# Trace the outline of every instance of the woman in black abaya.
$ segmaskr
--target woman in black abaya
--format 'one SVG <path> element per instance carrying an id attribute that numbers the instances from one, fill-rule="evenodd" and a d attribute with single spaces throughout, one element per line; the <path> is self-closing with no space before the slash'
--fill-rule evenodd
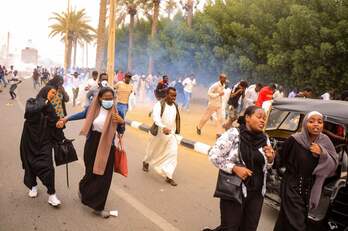
<path id="1" fill-rule="evenodd" d="M 279 216 L 273 231 L 304 231 L 308 230 L 308 213 L 310 209 L 315 209 L 318 205 L 322 190 L 323 184 L 326 178 L 334 174 L 337 167 L 337 155 L 334 147 L 331 141 L 326 135 L 322 133 L 324 124 L 323 115 L 318 112 L 314 111 L 307 114 L 303 121 L 303 126 L 301 132 L 295 134 L 288 138 L 284 143 L 282 149 L 279 154 L 279 159 L 280 167 L 285 166 L 286 171 L 282 180 L 280 195 L 281 199 L 281 206 Z"/>
<path id="2" fill-rule="evenodd" d="M 57 92 L 57 89 L 53 86 L 46 86 L 40 90 L 35 100 L 31 98 L 27 103 L 25 114 L 24 116 L 25 120 L 23 128 L 20 146 L 20 153 L 22 162 L 22 166 L 25 171 L 24 179 L 24 183 L 29 189 L 29 197 L 33 198 L 37 197 L 38 192 L 37 187 L 37 182 L 36 178 L 38 177 L 47 188 L 47 193 L 49 194 L 48 203 L 53 206 L 59 206 L 61 203 L 56 195 L 54 178 L 55 176 L 52 154 L 52 144 L 56 141 L 57 133 L 56 124 L 59 118 L 57 116 L 54 109 L 51 104 L 51 101 Z"/>

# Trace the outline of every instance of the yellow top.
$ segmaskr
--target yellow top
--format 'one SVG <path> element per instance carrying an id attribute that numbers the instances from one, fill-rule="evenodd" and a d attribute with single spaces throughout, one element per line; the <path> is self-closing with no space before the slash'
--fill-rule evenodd
<path id="1" fill-rule="evenodd" d="M 118 103 L 127 104 L 128 104 L 129 97 L 133 90 L 133 85 L 129 83 L 130 84 L 126 84 L 124 81 L 120 81 L 115 84 L 114 89 L 115 89 Z"/>

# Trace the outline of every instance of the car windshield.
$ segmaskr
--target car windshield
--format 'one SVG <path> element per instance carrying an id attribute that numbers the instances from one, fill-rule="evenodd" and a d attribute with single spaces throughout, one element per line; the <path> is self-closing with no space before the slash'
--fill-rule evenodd
<path id="1" fill-rule="evenodd" d="M 270 113 L 268 121 L 266 130 L 273 130 L 280 129 L 285 130 L 296 131 L 298 128 L 299 123 L 300 119 L 300 113 L 291 112 L 285 111 L 281 111 L 276 109 L 272 109 L 271 113 Z"/>

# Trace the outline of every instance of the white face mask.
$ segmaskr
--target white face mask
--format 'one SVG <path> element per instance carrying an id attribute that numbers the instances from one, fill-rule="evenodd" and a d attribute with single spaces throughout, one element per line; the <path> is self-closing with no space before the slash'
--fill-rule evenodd
<path id="1" fill-rule="evenodd" d="M 101 86 L 104 87 L 108 87 L 108 82 L 106 80 L 102 80 L 104 81 L 101 81 Z"/>

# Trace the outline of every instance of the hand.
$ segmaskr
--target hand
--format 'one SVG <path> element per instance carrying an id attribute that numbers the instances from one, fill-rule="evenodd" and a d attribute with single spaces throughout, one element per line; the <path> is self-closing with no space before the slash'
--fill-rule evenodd
<path id="1" fill-rule="evenodd" d="M 112 112 L 112 121 L 115 123 L 123 123 L 123 120 L 119 114 L 113 111 Z"/>
<path id="2" fill-rule="evenodd" d="M 245 167 L 238 166 L 234 166 L 232 170 L 234 173 L 244 181 L 249 177 L 252 176 L 253 172 L 247 168 Z"/>
<path id="3" fill-rule="evenodd" d="M 310 151 L 314 154 L 319 155 L 321 154 L 321 149 L 319 145 L 315 143 L 312 143 L 310 147 Z"/>
<path id="4" fill-rule="evenodd" d="M 164 127 L 166 128 L 162 128 L 164 129 L 162 130 L 165 135 L 169 135 L 171 131 L 171 129 Z"/>
<path id="5" fill-rule="evenodd" d="M 56 124 L 56 127 L 60 129 L 64 127 L 65 123 L 64 124 L 63 120 L 59 120 Z"/>
<path id="6" fill-rule="evenodd" d="M 271 145 L 266 145 L 268 146 L 264 146 L 263 149 L 264 152 L 266 156 L 268 163 L 272 163 L 275 157 L 275 153 Z"/>
<path id="7" fill-rule="evenodd" d="M 218 95 L 221 96 L 222 96 L 226 93 L 222 92 Z"/>

